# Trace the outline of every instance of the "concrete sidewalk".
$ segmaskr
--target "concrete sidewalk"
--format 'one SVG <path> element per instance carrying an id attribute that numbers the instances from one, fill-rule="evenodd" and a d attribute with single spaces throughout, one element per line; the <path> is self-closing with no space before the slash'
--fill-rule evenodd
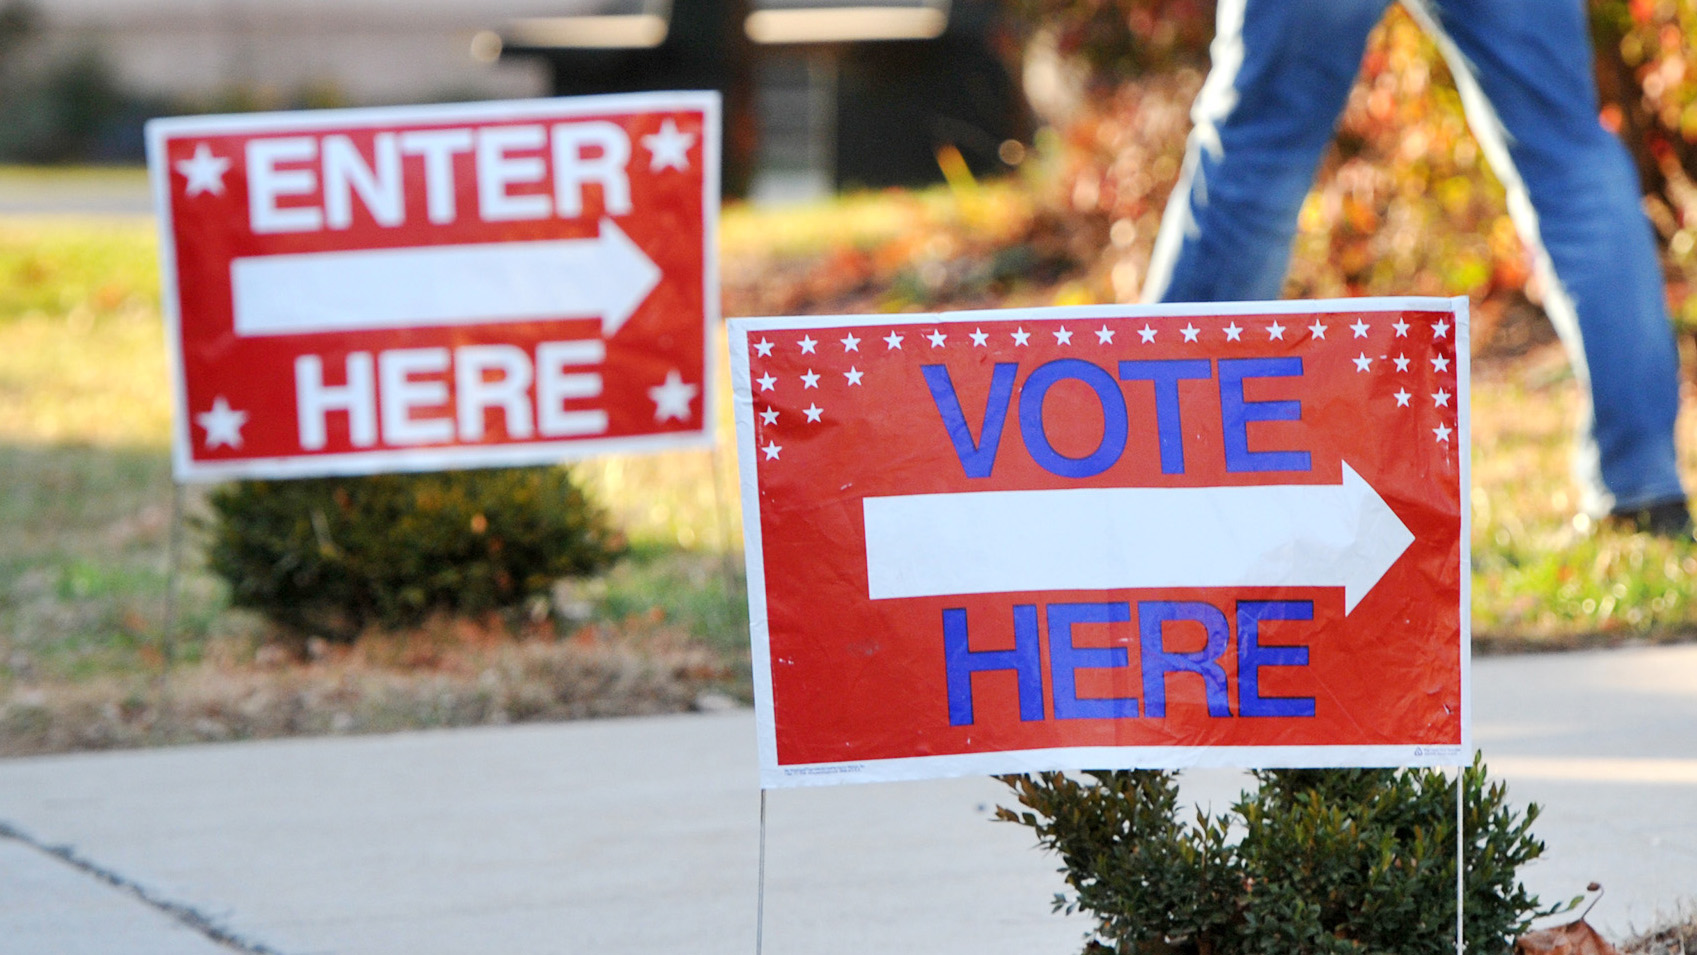
<path id="1" fill-rule="evenodd" d="M 442 955 L 607 952 L 745 953 L 754 951 L 760 798 L 756 789 L 752 716 L 737 713 L 214 746 L 0 761 L 0 907 L 0 954 L 192 955 L 243 951 L 287 955 Z M 1595 879 L 1609 890 L 1590 920 L 1617 938 L 1697 900 L 1697 646 L 1479 660 L 1475 667 L 1476 739 L 1515 802 L 1540 801 L 1547 810 L 1534 828 L 1550 851 L 1523 875 L 1545 899 L 1567 899 Z M 935 781 L 769 793 L 764 950 L 771 955 L 881 952 L 1076 953 L 1088 923 L 1051 914 L 1048 901 L 1062 886 L 1054 860 L 1034 850 L 1028 829 L 987 821 L 1004 790 L 989 779 Z M 1222 807 L 1242 782 L 1234 773 L 1188 775 L 1187 796 Z"/>

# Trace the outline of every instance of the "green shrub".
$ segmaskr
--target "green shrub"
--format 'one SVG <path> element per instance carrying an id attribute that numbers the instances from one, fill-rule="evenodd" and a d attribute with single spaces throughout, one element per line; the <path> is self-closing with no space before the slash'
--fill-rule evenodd
<path id="1" fill-rule="evenodd" d="M 348 640 L 369 624 L 388 627 L 413 625 L 438 610 L 467 616 L 521 607 L 561 577 L 591 573 L 610 563 L 624 547 L 601 509 L 589 501 L 565 468 L 505 469 L 229 484 L 214 491 L 209 564 L 231 586 L 232 602 L 295 630 Z"/>
<path id="2" fill-rule="evenodd" d="M 1401 955 L 1449 955 L 1455 951 L 1456 897 L 1455 783 L 1439 770 L 1351 770 L 1260 771 L 1258 790 L 1244 793 L 1228 814 L 1212 817 L 1199 811 L 1193 826 L 1179 821 L 1176 774 L 1145 770 L 1084 773 L 1089 782 L 1057 773 L 1003 777 L 1027 812 L 998 808 L 997 818 L 1034 828 L 1041 846 L 1060 855 L 1072 896 L 1056 895 L 1057 911 L 1091 913 L 1098 925 L 1084 952 L 1148 955 L 1296 955 L 1300 953 L 1397 953 Z M 1543 909 L 1518 881 L 1518 868 L 1541 854 L 1544 846 L 1528 831 L 1539 810 L 1532 804 L 1521 814 L 1508 805 L 1502 784 L 1486 785 L 1486 770 L 1478 761 L 1465 773 L 1466 951 L 1502 955 L 1532 919 L 1561 909 Z"/>

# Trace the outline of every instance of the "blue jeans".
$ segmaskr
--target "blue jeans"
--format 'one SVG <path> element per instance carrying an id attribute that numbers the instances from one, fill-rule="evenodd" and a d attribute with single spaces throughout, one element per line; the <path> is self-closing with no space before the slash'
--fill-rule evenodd
<path id="1" fill-rule="evenodd" d="M 1621 143 L 1600 125 L 1583 0 L 1406 0 L 1405 5 L 1436 39 L 1459 85 L 1470 123 L 1487 158 L 1509 191 L 1509 208 L 1547 290 L 1546 305 L 1589 400 L 1575 464 L 1587 512 L 1628 511 L 1684 497 L 1672 436 L 1678 408 L 1678 356 L 1669 325 L 1655 244 L 1641 206 L 1636 171 Z M 1359 68 L 1368 35 L 1391 0 L 1220 0 L 1212 69 L 1192 111 L 1194 125 L 1180 182 L 1168 206 L 1144 293 L 1157 302 L 1277 299 L 1285 276 L 1299 210 Z"/>

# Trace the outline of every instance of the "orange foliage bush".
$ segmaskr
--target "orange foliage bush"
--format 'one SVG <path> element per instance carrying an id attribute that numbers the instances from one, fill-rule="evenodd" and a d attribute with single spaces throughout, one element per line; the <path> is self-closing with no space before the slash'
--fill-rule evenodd
<path id="1" fill-rule="evenodd" d="M 1602 120 L 1620 134 L 1634 155 L 1647 197 L 1647 208 L 1665 246 L 1664 258 L 1677 320 L 1686 327 L 1697 327 L 1697 9 L 1687 0 L 1592 0 L 1593 32 L 1596 39 L 1599 84 L 1604 102 Z"/>

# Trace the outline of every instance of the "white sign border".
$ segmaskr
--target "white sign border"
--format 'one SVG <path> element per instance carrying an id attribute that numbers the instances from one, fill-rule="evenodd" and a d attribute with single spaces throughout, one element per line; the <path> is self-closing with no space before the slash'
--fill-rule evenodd
<path id="1" fill-rule="evenodd" d="M 176 482 L 211 482 L 235 479 L 283 479 L 558 464 L 610 454 L 710 449 L 716 444 L 717 409 L 715 327 L 722 322 L 718 246 L 722 150 L 721 95 L 714 90 L 694 90 L 454 103 L 166 117 L 150 120 L 145 127 L 147 166 L 158 232 L 162 306 L 173 409 L 172 462 Z M 583 115 L 698 110 L 704 115 L 703 166 L 703 373 L 701 422 L 699 429 L 626 437 L 454 447 L 429 447 L 196 462 L 192 454 L 193 430 L 186 393 L 180 296 L 171 199 L 171 172 L 165 154 L 167 140 L 179 136 L 305 131 L 387 123 L 484 122 L 557 119 Z"/>
<path id="2" fill-rule="evenodd" d="M 1471 598 L 1470 417 L 1470 317 L 1468 298 L 1406 297 L 991 309 L 923 313 L 732 318 L 727 335 L 743 520 L 760 789 L 769 789 L 1066 770 L 1107 769 L 1422 767 L 1460 767 L 1472 764 Z M 1453 314 L 1458 410 L 1456 450 L 1460 493 L 1460 743 L 1435 746 L 1067 747 L 855 761 L 782 765 L 778 761 L 770 653 L 770 630 L 765 598 L 766 577 L 761 526 L 749 337 L 761 331 L 855 327 L 871 324 L 915 325 L 976 320 L 1052 322 L 1115 318 L 1158 320 L 1205 316 L 1304 314 L 1441 310 Z"/>

